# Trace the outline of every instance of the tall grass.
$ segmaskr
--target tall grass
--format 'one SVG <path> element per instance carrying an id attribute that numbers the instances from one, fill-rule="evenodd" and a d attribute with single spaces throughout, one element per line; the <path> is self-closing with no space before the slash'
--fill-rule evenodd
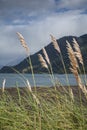
<path id="1" fill-rule="evenodd" d="M 81 78 L 79 74 L 79 62 L 83 64 L 83 58 L 82 60 L 80 48 L 79 46 L 79 50 L 73 50 L 73 49 L 68 41 L 67 42 L 67 50 L 71 66 L 70 67 L 71 72 L 73 73 L 76 79 L 78 86 L 79 87 L 75 86 L 75 87 L 70 86 L 70 91 L 66 91 L 69 89 L 66 87 L 57 85 L 55 90 L 54 88 L 56 84 L 52 84 L 53 87 L 46 87 L 40 88 L 42 87 L 36 87 L 36 92 L 35 92 L 33 87 L 31 87 L 29 80 L 30 79 L 25 79 L 26 84 L 26 88 L 12 88 L 6 89 L 5 86 L 5 80 L 3 81 L 2 88 L 0 91 L 0 130 L 87 130 L 87 91 L 86 87 L 83 83 Z M 38 58 L 40 63 L 41 63 L 41 67 L 46 68 L 51 76 L 51 80 L 55 81 L 51 63 L 46 51 L 44 47 L 43 51 L 44 57 L 40 54 L 38 54 Z M 23 37 L 19 32 L 18 35 L 23 47 L 26 49 L 27 54 L 29 53 L 29 49 Z M 61 51 L 56 42 L 53 47 L 62 55 Z M 34 74 L 31 59 L 29 59 L 30 64 L 33 76 L 35 82 Z M 63 63 L 65 70 L 65 65 L 63 59 L 63 57 L 61 56 Z M 74 47 L 76 41 L 74 40 Z M 76 48 L 78 45 L 78 43 L 76 43 Z"/>
<path id="2" fill-rule="evenodd" d="M 17 32 L 17 34 L 22 45 L 25 49 L 28 57 L 29 58 L 28 63 L 29 61 L 31 71 L 34 84 L 35 91 L 36 93 L 36 86 L 34 74 L 32 63 L 30 56 L 30 53 L 29 48 L 26 42 L 25 41 L 25 40 L 21 33 Z"/>
<path id="3" fill-rule="evenodd" d="M 56 39 L 53 35 L 50 35 L 51 37 L 52 44 L 55 50 L 56 50 L 60 57 L 63 67 L 66 78 L 66 81 L 69 88 L 69 92 L 70 90 L 70 86 L 67 73 L 66 67 L 64 62 L 62 53 L 60 48 Z M 51 66 L 51 68 L 52 68 L 52 67 Z"/>

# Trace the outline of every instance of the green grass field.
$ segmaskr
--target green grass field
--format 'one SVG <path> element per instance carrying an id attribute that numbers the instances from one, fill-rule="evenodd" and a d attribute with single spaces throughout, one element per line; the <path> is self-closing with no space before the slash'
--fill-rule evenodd
<path id="1" fill-rule="evenodd" d="M 66 92 L 62 87 L 57 89 L 56 92 L 54 88 L 39 88 L 41 87 L 37 88 L 37 93 L 36 95 L 39 101 L 39 104 L 37 104 L 36 100 L 34 100 L 31 94 L 28 90 L 27 88 L 18 88 L 20 89 L 12 88 L 6 89 L 4 93 L 0 92 L 0 130 L 44 130 L 87 130 L 87 101 L 82 93 L 82 97 L 80 102 L 77 86 L 76 88 L 75 86 L 73 90 L 74 96 L 72 100 L 72 98 L 68 93 L 68 89 L 66 89 Z M 34 89 L 33 92 L 34 94 Z"/>

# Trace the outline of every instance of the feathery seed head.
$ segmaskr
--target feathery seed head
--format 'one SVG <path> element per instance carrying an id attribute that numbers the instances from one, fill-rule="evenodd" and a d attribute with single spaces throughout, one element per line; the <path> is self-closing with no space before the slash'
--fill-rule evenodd
<path id="1" fill-rule="evenodd" d="M 22 45 L 26 50 L 26 51 L 29 56 L 29 49 L 26 43 L 24 38 L 21 33 L 17 32 L 17 34 Z"/>
<path id="2" fill-rule="evenodd" d="M 46 60 L 49 65 L 50 63 L 50 61 L 47 53 L 44 47 L 42 50 L 45 57 L 45 61 Z"/>
<path id="3" fill-rule="evenodd" d="M 73 38 L 74 47 L 75 51 L 75 55 L 81 64 L 83 65 L 83 60 L 81 52 L 79 45 L 76 40 L 77 39 Z"/>
<path id="4" fill-rule="evenodd" d="M 45 60 L 44 59 L 41 54 L 38 54 L 38 57 L 42 67 L 45 68 L 49 69 L 48 68 L 48 67 Z"/>
<path id="5" fill-rule="evenodd" d="M 55 51 L 56 49 L 58 53 L 61 53 L 59 46 L 56 39 L 53 35 L 49 35 L 51 36 L 52 43 L 54 47 Z"/>
<path id="6" fill-rule="evenodd" d="M 70 69 L 71 71 L 74 75 L 78 84 L 79 88 L 81 89 L 87 99 L 87 90 L 85 86 L 83 84 L 79 75 L 78 70 L 79 67 L 78 64 L 76 57 L 78 58 L 81 64 L 83 64 L 83 62 L 81 58 L 82 58 L 81 55 L 80 48 L 78 44 L 74 38 L 73 42 L 74 40 L 74 48 L 76 52 L 74 52 L 71 46 L 68 41 L 66 41 L 67 43 L 67 48 L 69 57 L 71 64 L 71 68 Z"/>
<path id="7" fill-rule="evenodd" d="M 78 67 L 78 63 L 73 50 L 69 42 L 67 41 L 66 40 L 67 46 L 67 48 L 70 61 L 72 68 L 77 69 Z"/>

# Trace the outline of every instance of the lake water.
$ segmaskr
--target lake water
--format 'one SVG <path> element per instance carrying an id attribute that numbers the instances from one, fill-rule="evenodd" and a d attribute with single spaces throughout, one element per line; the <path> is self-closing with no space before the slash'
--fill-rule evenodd
<path id="1" fill-rule="evenodd" d="M 19 74 L 21 75 L 17 74 L 0 74 L 0 88 L 2 85 L 2 83 L 5 78 L 6 80 L 6 87 L 15 87 L 16 85 L 20 87 L 22 87 L 26 86 L 26 79 L 28 79 L 31 85 L 31 86 L 35 86 L 34 85 L 33 79 L 31 74 Z M 56 83 L 64 85 L 64 86 L 71 84 L 69 85 L 77 85 L 76 82 L 75 78 L 74 78 L 73 74 L 69 74 L 67 75 L 69 80 L 69 84 L 68 84 L 66 78 L 65 74 L 54 74 L 55 82 Z M 46 86 L 50 86 L 54 85 L 52 83 L 52 81 L 49 74 L 36 74 L 34 75 L 35 77 L 36 86 L 43 86 L 41 87 Z M 84 82 L 84 75 L 81 75 L 83 80 Z"/>

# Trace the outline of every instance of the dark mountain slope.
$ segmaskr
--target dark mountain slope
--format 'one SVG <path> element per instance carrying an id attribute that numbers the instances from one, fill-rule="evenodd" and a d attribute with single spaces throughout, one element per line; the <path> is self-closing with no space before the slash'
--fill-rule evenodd
<path id="1" fill-rule="evenodd" d="M 64 62 L 66 67 L 67 72 L 70 73 L 69 69 L 70 65 L 70 63 L 67 52 L 66 45 L 66 41 L 67 39 L 70 43 L 72 47 L 72 39 L 75 38 L 78 42 L 82 53 L 85 66 L 86 72 L 87 74 L 87 34 L 84 35 L 80 36 L 81 37 L 71 36 L 66 36 L 57 40 L 62 53 Z M 62 65 L 61 61 L 60 56 L 56 50 L 55 51 L 51 42 L 50 44 L 48 44 L 45 48 L 49 57 L 50 61 L 52 65 L 53 71 L 55 73 L 64 73 L 63 65 Z M 0 73 L 16 73 L 17 71 L 23 73 L 31 73 L 29 61 L 29 59 L 27 58 L 25 59 L 17 65 L 13 66 L 4 66 L 0 71 Z M 41 54 L 44 56 L 42 52 L 42 50 L 41 50 L 36 53 L 30 56 L 31 58 L 32 63 L 34 71 L 34 73 L 38 73 L 47 72 L 47 70 L 42 68 L 41 67 L 40 62 L 39 64 L 38 56 L 36 55 Z"/>

